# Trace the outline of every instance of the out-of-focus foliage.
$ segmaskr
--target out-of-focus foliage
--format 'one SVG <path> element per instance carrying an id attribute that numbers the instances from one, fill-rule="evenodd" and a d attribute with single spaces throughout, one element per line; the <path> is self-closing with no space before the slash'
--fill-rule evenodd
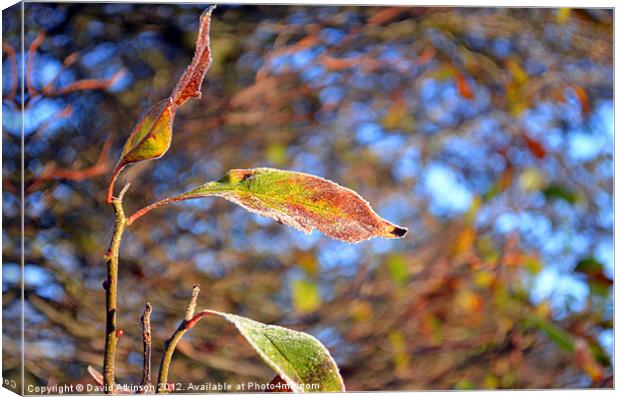
<path id="1" fill-rule="evenodd" d="M 352 188 L 370 201 L 379 215 L 410 229 L 403 240 L 373 240 L 355 245 L 333 241 L 316 232 L 310 236 L 248 213 L 221 199 L 192 200 L 154 211 L 130 227 L 121 248 L 119 326 L 125 331 L 118 348 L 118 382 L 138 384 L 142 369 L 140 316 L 146 300 L 151 301 L 155 361 L 182 313 L 193 284 L 204 287 L 199 305 L 314 334 L 333 354 L 349 390 L 491 388 L 606 387 L 613 385 L 610 356 L 613 340 L 612 189 L 613 185 L 612 16 L 611 10 L 258 6 L 219 6 L 211 27 L 213 59 L 201 100 L 190 101 L 175 116 L 175 137 L 164 159 L 138 163 L 119 177 L 134 183 L 125 200 L 128 212 L 218 177 L 229 169 L 267 166 L 313 173 Z M 103 254 L 112 229 L 112 210 L 105 203 L 105 188 L 112 166 L 107 149 L 117 157 L 136 120 L 156 101 L 167 96 L 191 59 L 201 5 L 77 4 L 25 3 L 25 35 L 28 60 L 25 120 L 25 380 L 39 385 L 90 382 L 86 367 L 101 368 L 104 331 Z M 3 141 L 3 260 L 4 376 L 18 364 L 19 321 L 19 285 L 20 91 L 11 65 L 20 65 L 18 17 L 10 10 L 4 12 Z M 176 382 L 269 382 L 275 375 L 226 324 L 202 322 L 178 345 L 169 380 Z"/>

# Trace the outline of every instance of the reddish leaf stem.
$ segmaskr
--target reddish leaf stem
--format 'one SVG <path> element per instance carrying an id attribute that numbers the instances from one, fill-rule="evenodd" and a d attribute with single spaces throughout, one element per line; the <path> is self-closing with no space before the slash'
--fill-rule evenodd
<path id="1" fill-rule="evenodd" d="M 156 202 L 140 209 L 135 212 L 127 218 L 127 224 L 128 226 L 147 213 L 156 208 L 172 203 L 191 199 L 200 198 L 200 196 L 186 196 L 180 197 L 176 196 L 178 197 L 173 197 L 164 199 Z"/>
<path id="2" fill-rule="evenodd" d="M 109 183 L 107 192 L 106 201 L 109 204 L 111 204 L 113 199 L 114 190 L 115 182 L 123 167 L 118 165 L 117 165 L 111 177 L 111 179 Z"/>
<path id="3" fill-rule="evenodd" d="M 214 314 L 206 309 L 195 314 L 190 320 L 186 322 L 185 326 L 187 330 L 188 330 L 194 327 L 198 321 L 205 317 Z"/>

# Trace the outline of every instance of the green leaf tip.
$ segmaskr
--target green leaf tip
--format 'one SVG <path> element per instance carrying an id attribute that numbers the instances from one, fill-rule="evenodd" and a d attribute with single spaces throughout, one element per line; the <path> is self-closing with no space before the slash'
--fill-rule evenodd
<path id="1" fill-rule="evenodd" d="M 205 310 L 197 314 L 198 318 L 207 315 L 215 315 L 233 324 L 250 345 L 259 355 L 288 385 L 293 392 L 345 392 L 345 386 L 336 364 L 329 352 L 321 342 L 314 337 L 308 334 L 278 326 L 265 324 L 237 315 L 209 310 Z"/>

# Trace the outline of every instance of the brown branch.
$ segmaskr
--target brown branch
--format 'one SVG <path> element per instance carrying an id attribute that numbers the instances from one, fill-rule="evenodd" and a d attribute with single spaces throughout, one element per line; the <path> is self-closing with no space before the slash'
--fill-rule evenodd
<path id="1" fill-rule="evenodd" d="M 62 67 L 58 71 L 54 77 L 42 88 L 42 93 L 45 95 L 49 95 L 55 91 L 56 89 L 55 85 L 62 73 L 79 59 L 79 55 L 76 51 L 65 58 Z"/>
<path id="2" fill-rule="evenodd" d="M 18 85 L 18 68 L 15 50 L 13 48 L 9 43 L 3 40 L 3 50 L 7 55 L 8 60 L 10 65 L 10 76 L 11 84 L 7 94 L 5 98 L 9 100 L 13 100 L 16 94 Z"/>
<path id="3" fill-rule="evenodd" d="M 52 90 L 46 94 L 51 97 L 65 95 L 69 94 L 73 92 L 85 90 L 92 90 L 107 89 L 119 80 L 125 73 L 125 69 L 119 69 L 114 75 L 107 79 L 85 79 L 77 81 L 65 87 L 61 88 L 57 90 Z"/>
<path id="4" fill-rule="evenodd" d="M 108 155 L 111 147 L 111 139 L 108 139 L 104 144 L 97 161 L 93 166 L 81 170 L 59 169 L 54 169 L 49 177 L 79 181 L 93 177 L 107 172 L 109 166 L 107 162 Z"/>
<path id="5" fill-rule="evenodd" d="M 31 135 L 31 138 L 40 135 L 46 131 L 53 122 L 67 118 L 71 116 L 73 112 L 73 105 L 69 104 L 60 110 L 55 113 L 42 123 L 37 129 L 34 134 Z"/>
<path id="6" fill-rule="evenodd" d="M 144 351 L 143 360 L 143 375 L 141 383 L 141 387 L 142 393 L 145 393 L 147 388 L 150 388 L 151 384 L 151 348 L 152 344 L 151 337 L 151 323 L 150 318 L 152 310 L 150 303 L 146 302 L 145 309 L 143 315 L 141 319 L 143 328 L 143 347 Z"/>
<path id="7" fill-rule="evenodd" d="M 118 197 L 113 199 L 112 204 L 115 214 L 115 227 L 108 251 L 104 257 L 107 265 L 107 277 L 104 284 L 106 292 L 106 331 L 103 375 L 105 387 L 104 391 L 107 395 L 116 393 L 115 370 L 115 359 L 116 347 L 118 339 L 117 328 L 117 318 L 118 272 L 120 244 L 125 227 L 126 221 L 122 203 L 123 198 L 130 185 L 128 183 L 121 191 Z"/>
<path id="8" fill-rule="evenodd" d="M 103 79 L 85 79 L 77 81 L 59 89 L 55 87 L 56 82 L 64 70 L 76 62 L 79 58 L 79 54 L 73 53 L 65 58 L 62 66 L 51 81 L 46 84 L 41 90 L 42 94 L 49 97 L 60 96 L 69 94 L 73 92 L 85 90 L 94 90 L 107 89 L 114 84 L 126 74 L 125 69 L 120 69 L 109 78 Z M 30 46 L 27 53 L 28 57 L 26 63 L 26 76 L 25 81 L 29 97 L 32 98 L 38 94 L 37 90 L 34 86 L 33 71 L 36 53 L 45 38 L 45 32 L 40 32 Z M 3 50 L 8 54 L 14 56 L 15 52 L 10 45 L 3 43 Z M 15 70 L 17 70 L 16 61 L 15 63 Z M 18 85 L 15 84 L 15 91 Z M 14 98 L 15 92 L 12 92 L 13 96 Z"/>
<path id="9" fill-rule="evenodd" d="M 37 49 L 38 49 L 43 42 L 45 38 L 45 33 L 40 31 L 37 37 L 33 41 L 30 46 L 27 52 L 26 73 L 25 80 L 28 94 L 30 98 L 31 98 L 37 95 L 37 91 L 33 84 L 32 70 Z"/>
<path id="10" fill-rule="evenodd" d="M 166 342 L 164 352 L 159 370 L 157 386 L 157 393 L 168 393 L 167 381 L 171 362 L 176 346 L 186 332 L 191 328 L 190 324 L 193 319 L 198 297 L 200 290 L 199 285 L 195 285 L 192 289 L 192 294 L 186 309 L 184 319 L 179 325 L 177 329 L 173 334 Z"/>
<path id="11" fill-rule="evenodd" d="M 12 193 L 17 194 L 17 189 L 15 185 L 10 181 L 8 177 L 4 176 L 2 179 L 2 188 L 6 191 L 8 191 Z"/>
<path id="12" fill-rule="evenodd" d="M 79 170 L 57 168 L 54 164 L 48 164 L 44 169 L 39 177 L 34 180 L 30 186 L 26 189 L 26 193 L 31 193 L 35 191 L 46 181 L 54 179 L 61 179 L 77 181 L 77 182 L 98 176 L 107 172 L 109 168 L 108 159 L 111 147 L 112 141 L 110 137 L 105 141 L 96 163 L 92 166 Z"/>

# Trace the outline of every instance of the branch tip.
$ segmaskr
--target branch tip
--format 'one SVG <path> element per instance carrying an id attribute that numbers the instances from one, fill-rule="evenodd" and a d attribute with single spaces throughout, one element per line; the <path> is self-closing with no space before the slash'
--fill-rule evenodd
<path id="1" fill-rule="evenodd" d="M 122 200 L 124 197 L 126 193 L 130 187 L 131 186 L 131 182 L 127 182 L 120 192 L 118 198 L 118 200 Z"/>
<path id="2" fill-rule="evenodd" d="M 203 15 L 208 15 L 212 14 L 213 11 L 217 8 L 217 4 L 212 4 L 214 5 L 210 5 L 204 12 Z"/>
<path id="3" fill-rule="evenodd" d="M 183 336 L 195 323 L 199 319 L 196 319 L 202 312 L 194 316 L 194 314 L 200 289 L 199 285 L 193 285 L 191 297 L 186 309 L 184 320 L 181 322 L 176 330 L 166 342 L 164 352 L 160 366 L 157 383 L 157 393 L 166 393 L 169 391 L 166 386 L 168 382 L 168 375 L 171 362 L 176 346 Z"/>
<path id="4" fill-rule="evenodd" d="M 195 310 L 197 303 L 198 296 L 200 292 L 200 288 L 199 285 L 194 285 L 192 288 L 192 292 L 191 297 L 186 310 L 184 319 L 185 321 L 189 321 L 193 318 Z"/>

